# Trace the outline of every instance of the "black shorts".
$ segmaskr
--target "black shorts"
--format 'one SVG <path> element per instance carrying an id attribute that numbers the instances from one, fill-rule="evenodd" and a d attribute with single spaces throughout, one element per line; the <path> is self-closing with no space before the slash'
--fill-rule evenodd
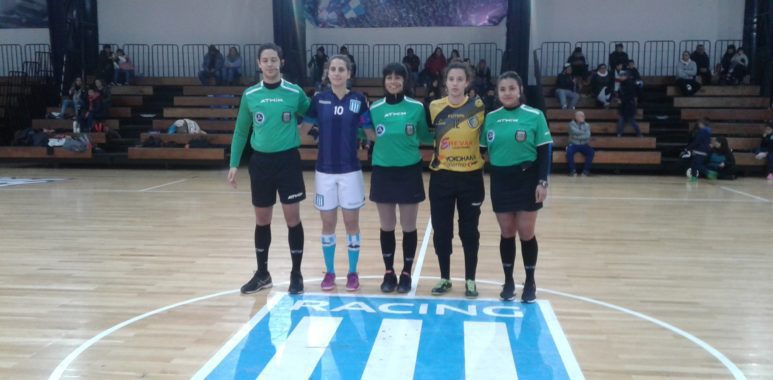
<path id="1" fill-rule="evenodd" d="M 254 152 L 250 159 L 249 170 L 251 182 L 252 202 L 255 207 L 270 207 L 276 203 L 276 194 L 279 193 L 280 203 L 289 204 L 300 202 L 306 198 L 305 185 L 303 178 L 300 155 L 298 149 L 294 148 L 286 151 L 271 153 Z"/>
<path id="2" fill-rule="evenodd" d="M 400 204 L 415 204 L 424 201 L 426 198 L 423 181 L 422 166 L 422 162 L 420 161 L 414 165 L 402 167 L 392 167 L 372 166 L 369 200 L 377 203 Z"/>
<path id="3" fill-rule="evenodd" d="M 542 203 L 536 203 L 536 188 L 539 182 L 538 169 L 534 163 L 527 163 L 517 165 L 504 167 L 500 166 L 491 166 L 491 183 L 490 188 L 492 205 L 495 213 L 500 213 L 524 211 L 536 211 L 542 208 Z"/>

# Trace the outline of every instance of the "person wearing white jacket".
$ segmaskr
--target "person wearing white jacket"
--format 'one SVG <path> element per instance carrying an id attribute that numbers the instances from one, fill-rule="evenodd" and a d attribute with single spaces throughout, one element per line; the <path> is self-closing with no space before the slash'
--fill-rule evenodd
<path id="1" fill-rule="evenodd" d="M 695 79 L 697 72 L 697 64 L 691 60 L 689 51 L 684 51 L 679 62 L 676 64 L 676 82 L 685 96 L 693 96 L 700 88 L 700 84 Z"/>

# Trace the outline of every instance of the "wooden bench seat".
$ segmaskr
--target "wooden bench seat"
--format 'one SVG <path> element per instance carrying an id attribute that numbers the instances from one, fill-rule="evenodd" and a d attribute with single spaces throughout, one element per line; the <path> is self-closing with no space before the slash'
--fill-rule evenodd
<path id="1" fill-rule="evenodd" d="M 194 96 L 176 96 L 173 101 L 174 107 L 196 107 L 219 106 L 234 106 L 238 107 L 240 105 L 241 97 L 224 98 L 218 97 Z"/>
<path id="2" fill-rule="evenodd" d="M 233 137 L 233 134 L 176 134 L 146 133 L 141 133 L 141 141 L 143 143 L 152 137 L 156 137 L 165 142 L 173 142 L 179 144 L 187 144 L 195 138 L 205 138 L 210 144 L 217 145 L 230 145 Z"/>
<path id="3" fill-rule="evenodd" d="M 131 118 L 132 114 L 131 107 L 117 107 L 113 106 L 108 109 L 107 117 L 114 118 Z M 58 112 L 62 109 L 59 107 L 47 107 L 47 112 Z M 72 111 L 69 107 L 64 117 L 72 117 Z"/>
<path id="4" fill-rule="evenodd" d="M 208 132 L 233 132 L 235 125 L 235 120 L 195 120 L 202 130 Z M 153 119 L 153 130 L 166 132 L 175 119 Z"/>
<path id="5" fill-rule="evenodd" d="M 766 160 L 757 160 L 754 154 L 750 152 L 735 152 L 734 157 L 736 162 L 736 166 L 739 167 L 759 168 L 761 169 L 766 168 L 767 162 Z"/>
<path id="6" fill-rule="evenodd" d="M 50 129 L 66 131 L 72 131 L 73 120 L 65 119 L 33 119 L 31 126 L 34 129 L 42 129 L 46 128 Z M 119 130 L 119 121 L 114 119 L 106 119 L 102 121 L 108 129 Z"/>
<path id="7" fill-rule="evenodd" d="M 119 96 L 113 96 L 111 100 L 113 106 L 136 107 L 143 105 L 143 97 L 136 95 L 123 95 Z"/>
<path id="8" fill-rule="evenodd" d="M 741 137 L 729 137 L 727 138 L 729 146 L 735 151 L 742 152 L 750 152 L 759 146 L 762 138 L 758 138 L 748 137 L 747 138 Z"/>
<path id="9" fill-rule="evenodd" d="M 744 136 L 755 136 L 759 137 L 763 134 L 766 127 L 766 123 L 712 123 L 711 126 L 712 134 L 715 135 Z"/>
<path id="10" fill-rule="evenodd" d="M 358 78 L 360 77 L 353 79 L 353 86 L 364 87 L 374 87 L 379 86 L 379 88 L 382 84 L 382 79 L 377 77 L 378 78 Z"/>
<path id="11" fill-rule="evenodd" d="M 592 135 L 617 134 L 617 122 L 590 122 Z M 569 128 L 569 122 L 561 121 L 554 121 L 549 124 L 550 130 L 554 137 L 560 134 L 568 134 Z M 646 135 L 650 133 L 650 122 L 638 122 L 641 132 Z M 626 127 L 626 131 L 630 131 L 630 127 Z"/>
<path id="12" fill-rule="evenodd" d="M 166 118 L 185 118 L 194 119 L 221 118 L 235 119 L 238 113 L 238 109 L 205 108 L 185 108 L 169 107 L 163 109 L 163 116 Z"/>
<path id="13" fill-rule="evenodd" d="M 753 85 L 727 86 L 716 86 L 708 85 L 700 88 L 694 96 L 756 96 L 760 96 L 760 87 Z M 680 89 L 676 86 L 669 86 L 667 89 L 667 96 L 681 96 L 683 95 Z"/>
<path id="14" fill-rule="evenodd" d="M 767 121 L 773 119 L 773 110 L 763 109 L 744 109 L 731 108 L 727 109 L 681 109 L 681 120 L 698 120 L 705 117 L 713 121 Z"/>
<path id="15" fill-rule="evenodd" d="M 657 151 L 612 151 L 596 150 L 595 153 L 593 163 L 598 164 L 623 165 L 661 165 L 661 152 Z M 564 150 L 554 151 L 552 156 L 554 164 L 566 164 L 566 154 Z M 580 154 L 575 154 L 575 163 L 584 163 L 584 157 Z"/>
<path id="16" fill-rule="evenodd" d="M 767 108 L 770 104 L 768 99 L 764 97 L 710 97 L 695 96 L 691 97 L 674 97 L 674 107 L 679 108 Z"/>
<path id="17" fill-rule="evenodd" d="M 673 84 L 675 81 L 675 77 L 661 76 L 643 76 L 642 80 L 645 84 L 645 86 L 660 86 L 660 87 Z M 541 84 L 544 86 L 550 86 L 555 87 L 557 80 L 557 76 L 543 76 L 541 79 Z"/>
<path id="18" fill-rule="evenodd" d="M 617 137 L 601 136 L 603 137 L 592 136 L 590 140 L 590 145 L 596 149 L 656 149 L 656 138 L 652 137 L 641 137 L 629 136 Z M 553 136 L 554 144 L 554 148 L 566 148 L 568 141 L 568 136 Z"/>
<path id="19" fill-rule="evenodd" d="M 199 85 L 195 86 L 187 86 L 183 87 L 183 95 L 188 96 L 215 95 L 237 95 L 241 96 L 244 91 L 247 87 L 243 86 L 204 86 Z"/>
<path id="20" fill-rule="evenodd" d="M 616 120 L 620 117 L 617 109 L 577 109 L 584 112 L 588 121 L 591 122 L 595 120 Z M 573 120 L 576 110 L 548 109 L 545 117 L 549 120 Z M 639 119 L 643 117 L 643 111 L 639 108 L 636 113 L 636 118 Z"/>
<path id="21" fill-rule="evenodd" d="M 128 160 L 186 160 L 209 161 L 221 161 L 225 160 L 225 150 L 222 148 L 156 148 L 130 147 L 128 150 Z"/>
<path id="22" fill-rule="evenodd" d="M 201 84 L 197 77 L 143 77 L 135 80 L 135 84 L 139 85 L 160 86 L 197 86 Z M 249 85 L 254 84 L 254 77 L 242 75 L 240 83 L 244 85 Z"/>
<path id="23" fill-rule="evenodd" d="M 115 86 L 111 87 L 111 93 L 113 96 L 118 95 L 154 95 L 153 86 L 137 86 L 131 85 L 133 86 Z"/>
<path id="24" fill-rule="evenodd" d="M 47 147 L 30 147 L 8 146 L 2 146 L 0 149 L 0 158 L 31 159 L 70 159 L 87 160 L 93 157 L 91 150 L 88 150 L 84 152 L 72 152 L 58 147 L 53 149 L 53 154 L 49 156 Z"/>

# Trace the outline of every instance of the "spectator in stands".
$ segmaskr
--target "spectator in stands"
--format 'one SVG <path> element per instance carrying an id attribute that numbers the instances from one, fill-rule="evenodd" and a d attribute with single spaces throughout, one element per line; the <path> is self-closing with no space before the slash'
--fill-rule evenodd
<path id="1" fill-rule="evenodd" d="M 402 58 L 402 62 L 406 67 L 410 78 L 410 86 L 413 87 L 418 83 L 419 77 L 420 58 L 415 54 L 413 48 L 408 48 L 406 52 L 406 56 Z"/>
<path id="2" fill-rule="evenodd" d="M 607 70 L 607 66 L 603 63 L 598 65 L 597 70 L 592 74 L 590 83 L 592 95 L 596 100 L 598 106 L 600 107 L 609 108 L 609 105 L 612 91 L 611 90 L 611 80 L 612 78 Z"/>
<path id="3" fill-rule="evenodd" d="M 63 119 L 68 108 L 72 107 L 74 111 L 73 119 L 77 119 L 77 118 L 84 103 L 84 91 L 83 82 L 80 77 L 76 77 L 73 81 L 66 95 L 62 97 L 62 104 L 60 114 L 56 117 L 59 119 Z"/>
<path id="4" fill-rule="evenodd" d="M 619 95 L 620 85 L 623 80 L 621 73 L 625 70 L 623 63 L 618 62 L 616 66 L 613 67 L 614 82 L 613 93 L 613 97 L 618 97 Z"/>
<path id="5" fill-rule="evenodd" d="M 462 59 L 458 50 L 457 49 L 453 49 L 448 60 L 448 64 L 449 63 L 456 61 L 462 61 Z"/>
<path id="6" fill-rule="evenodd" d="M 701 86 L 695 79 L 697 72 L 697 66 L 695 62 L 690 59 L 690 54 L 688 51 L 684 51 L 679 62 L 676 64 L 676 83 L 679 87 L 684 95 L 688 96 L 692 96 L 699 90 Z"/>
<path id="7" fill-rule="evenodd" d="M 738 48 L 735 54 L 731 60 L 730 67 L 726 80 L 730 84 L 735 85 L 743 83 L 743 81 L 748 72 L 748 67 L 749 63 L 748 58 L 745 54 L 743 48 Z"/>
<path id="8" fill-rule="evenodd" d="M 773 127 L 769 123 L 766 127 L 761 140 L 760 146 L 754 150 L 756 160 L 767 160 L 767 180 L 773 181 Z"/>
<path id="9" fill-rule="evenodd" d="M 706 52 L 703 44 L 698 44 L 694 52 L 690 56 L 691 60 L 695 61 L 698 71 L 698 76 L 701 80 L 701 84 L 706 85 L 711 84 L 712 78 L 709 56 Z"/>
<path id="10" fill-rule="evenodd" d="M 581 47 L 575 47 L 574 51 L 566 61 L 571 65 L 572 70 L 571 70 L 574 81 L 576 85 L 577 92 L 581 92 L 585 81 L 588 75 L 588 66 L 584 55 Z"/>
<path id="11" fill-rule="evenodd" d="M 116 53 L 113 80 L 114 85 L 120 85 L 124 84 L 127 85 L 131 84 L 132 79 L 134 75 L 135 68 L 131 60 L 125 53 L 122 49 L 117 49 Z M 124 82 L 120 82 L 121 76 L 122 73 L 124 77 Z"/>
<path id="12" fill-rule="evenodd" d="M 214 78 L 217 85 L 221 85 L 223 80 L 222 76 L 224 63 L 224 58 L 221 52 L 214 45 L 210 45 L 207 53 L 203 56 L 201 68 L 198 76 L 202 85 L 209 85 L 210 80 Z"/>
<path id="13" fill-rule="evenodd" d="M 94 82 L 94 86 L 99 93 L 101 98 L 102 104 L 103 113 L 107 113 L 112 104 L 112 100 L 111 91 L 109 87 L 104 85 L 104 82 L 100 79 L 96 79 Z"/>
<path id="14" fill-rule="evenodd" d="M 720 84 L 725 84 L 731 65 L 731 61 L 736 54 L 736 49 L 735 45 L 731 44 L 726 47 L 726 52 L 723 56 L 720 62 L 717 66 L 715 70 L 719 75 L 719 80 Z"/>
<path id="15" fill-rule="evenodd" d="M 702 173 L 706 174 L 706 160 L 710 151 L 711 135 L 711 130 L 709 126 L 709 119 L 703 118 L 697 122 L 692 132 L 692 139 L 683 152 L 682 157 L 690 160 L 690 166 L 686 173 L 687 177 L 693 182 L 697 181 L 698 176 Z"/>
<path id="16" fill-rule="evenodd" d="M 444 90 L 439 85 L 439 80 L 435 80 L 430 83 L 424 102 L 427 106 L 433 101 L 444 97 Z"/>
<path id="17" fill-rule="evenodd" d="M 473 86 L 478 94 L 484 94 L 492 87 L 491 78 L 491 71 L 487 64 L 486 60 L 481 59 L 478 64 L 475 70 L 475 79 L 473 83 Z"/>
<path id="18" fill-rule="evenodd" d="M 576 90 L 576 85 L 572 78 L 572 66 L 568 63 L 566 63 L 562 72 L 557 77 L 555 92 L 562 109 L 575 109 L 580 97 L 580 96 Z"/>
<path id="19" fill-rule="evenodd" d="M 615 51 L 609 55 L 609 67 L 614 69 L 619 64 L 626 65 L 630 59 L 627 54 L 624 50 L 624 45 L 620 43 L 615 45 Z"/>
<path id="20" fill-rule="evenodd" d="M 619 116 L 617 128 L 617 136 L 622 137 L 624 130 L 626 124 L 630 123 L 638 137 L 642 136 L 638 125 L 636 121 L 637 105 L 636 92 L 637 92 L 635 83 L 633 79 L 627 71 L 621 71 L 620 74 L 622 80 L 620 85 L 619 96 L 620 101 L 619 112 Z"/>
<path id="21" fill-rule="evenodd" d="M 709 154 L 706 166 L 707 166 L 707 177 L 711 179 L 722 179 L 733 180 L 736 178 L 735 169 L 735 161 L 733 152 L 729 145 L 726 137 L 720 136 L 721 137 L 712 138 L 710 145 L 711 150 Z"/>
<path id="22" fill-rule="evenodd" d="M 446 59 L 441 48 L 437 47 L 432 55 L 427 60 L 425 63 L 425 67 L 426 79 L 424 83 L 430 84 L 434 81 L 439 81 L 442 73 L 447 64 Z"/>
<path id="23" fill-rule="evenodd" d="M 339 50 L 339 54 L 343 55 L 348 57 L 352 65 L 351 77 L 350 80 L 352 80 L 355 78 L 357 70 L 357 65 L 355 60 L 354 59 L 353 55 L 349 54 L 348 49 L 346 46 L 342 46 Z M 351 89 L 351 85 L 347 85 L 349 86 L 347 87 Z"/>
<path id="24" fill-rule="evenodd" d="M 223 76 L 226 84 L 231 85 L 236 85 L 240 82 L 242 66 L 242 60 L 239 52 L 236 47 L 230 47 L 228 53 L 224 62 L 224 74 Z"/>
<path id="25" fill-rule="evenodd" d="M 311 59 L 308 64 L 311 71 L 311 77 L 315 84 L 316 91 L 322 91 L 321 89 L 323 81 L 322 76 L 326 72 L 325 65 L 328 60 L 328 56 L 326 55 L 324 47 L 322 46 L 317 48 L 315 55 Z"/>
<path id="26" fill-rule="evenodd" d="M 101 96 L 100 92 L 94 87 L 88 89 L 88 108 L 78 116 L 78 124 L 82 133 L 91 133 L 95 120 L 101 120 L 103 117 L 103 112 Z"/>
<path id="27" fill-rule="evenodd" d="M 577 111 L 574 118 L 569 124 L 569 133 L 568 144 L 566 150 L 566 158 L 570 176 L 577 176 L 574 159 L 575 153 L 579 153 L 584 156 L 585 160 L 582 173 L 583 176 L 589 176 L 590 170 L 595 153 L 594 149 L 588 144 L 591 136 L 591 131 L 590 126 L 585 120 L 585 114 L 581 111 Z"/>
<path id="28" fill-rule="evenodd" d="M 97 76 L 104 81 L 108 83 L 112 81 L 113 79 L 115 69 L 114 64 L 115 57 L 112 51 L 112 48 L 110 44 L 105 44 L 99 54 Z"/>
<path id="29" fill-rule="evenodd" d="M 636 86 L 640 89 L 642 89 L 644 84 L 641 76 L 636 66 L 636 65 L 635 61 L 631 60 L 627 63 L 626 69 L 631 77 L 634 79 Z"/>

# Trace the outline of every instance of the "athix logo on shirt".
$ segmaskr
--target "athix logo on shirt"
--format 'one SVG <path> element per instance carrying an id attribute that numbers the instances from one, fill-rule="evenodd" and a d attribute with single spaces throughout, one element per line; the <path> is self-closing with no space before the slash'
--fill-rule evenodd
<path id="1" fill-rule="evenodd" d="M 260 103 L 281 103 L 285 101 L 281 98 L 265 98 L 260 101 Z"/>
<path id="2" fill-rule="evenodd" d="M 519 119 L 501 119 L 497 120 L 497 123 L 506 123 L 515 122 L 515 123 L 519 122 Z"/>
<path id="3" fill-rule="evenodd" d="M 406 116 L 407 114 L 407 112 L 389 112 L 384 115 L 385 118 L 395 117 L 402 116 Z"/>

